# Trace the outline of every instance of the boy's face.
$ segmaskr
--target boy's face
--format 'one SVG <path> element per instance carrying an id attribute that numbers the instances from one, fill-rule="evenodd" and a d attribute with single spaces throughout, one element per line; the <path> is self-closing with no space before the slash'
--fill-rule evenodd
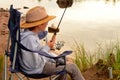
<path id="1" fill-rule="evenodd" d="M 39 30 L 41 31 L 45 31 L 46 28 L 48 24 L 48 22 L 47 22 L 45 23 L 44 23 L 39 26 Z"/>

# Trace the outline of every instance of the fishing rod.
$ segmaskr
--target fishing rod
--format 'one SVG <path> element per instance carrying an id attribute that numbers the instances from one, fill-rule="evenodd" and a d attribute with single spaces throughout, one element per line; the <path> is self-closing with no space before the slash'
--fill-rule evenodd
<path id="1" fill-rule="evenodd" d="M 56 2 L 60 8 L 65 8 L 63 13 L 57 26 L 57 28 L 52 27 L 54 26 L 48 27 L 48 32 L 50 33 L 54 33 L 55 36 L 58 31 L 59 33 L 59 27 L 61 23 L 65 13 L 68 7 L 71 7 L 73 3 L 73 0 L 57 0 Z M 51 42 L 53 39 L 52 37 L 52 39 Z M 54 36 L 53 35 L 53 37 L 54 37 Z"/>
<path id="2" fill-rule="evenodd" d="M 57 3 L 60 8 L 65 8 L 64 11 L 57 26 L 57 28 L 54 28 L 54 26 L 53 27 L 52 26 L 51 27 L 48 27 L 48 32 L 53 33 L 52 40 L 51 41 L 53 41 L 54 37 L 56 36 L 57 32 L 59 32 L 59 28 L 65 13 L 68 7 L 71 7 L 73 3 L 73 0 L 57 0 Z M 63 70 L 65 70 L 66 69 L 66 65 L 65 64 L 66 64 L 66 60 L 65 57 L 63 57 L 57 61 L 56 61 L 56 66 L 61 65 L 61 64 L 64 65 L 64 69 Z M 64 77 L 63 80 L 66 80 L 66 74 L 65 75 Z M 50 76 L 50 80 L 52 80 Z M 58 48 L 59 51 L 60 47 Z M 66 73 L 66 72 L 65 72 Z"/>

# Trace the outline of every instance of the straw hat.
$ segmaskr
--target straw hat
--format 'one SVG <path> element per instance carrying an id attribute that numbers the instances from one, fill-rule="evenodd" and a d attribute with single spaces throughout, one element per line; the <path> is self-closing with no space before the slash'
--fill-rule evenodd
<path id="1" fill-rule="evenodd" d="M 55 18 L 55 16 L 49 16 L 46 12 L 45 8 L 41 6 L 37 6 L 33 8 L 28 11 L 26 15 L 26 21 L 22 23 L 21 24 L 21 28 L 29 28 L 42 24 L 51 20 Z"/>

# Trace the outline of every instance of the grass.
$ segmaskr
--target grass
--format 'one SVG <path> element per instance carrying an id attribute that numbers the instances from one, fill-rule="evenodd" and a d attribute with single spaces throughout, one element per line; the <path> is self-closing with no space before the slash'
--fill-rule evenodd
<path id="1" fill-rule="evenodd" d="M 2 75 L 3 67 L 3 55 L 0 55 L 0 80 L 2 79 Z"/>
<path id="2" fill-rule="evenodd" d="M 0 74 L 2 72 L 3 68 L 3 55 L 1 55 L 0 58 Z"/>
<path id="3" fill-rule="evenodd" d="M 100 59 L 101 59 L 105 62 L 103 63 L 109 67 L 112 67 L 114 71 L 113 75 L 115 72 L 116 74 L 117 73 L 117 74 L 116 79 L 117 77 L 120 78 L 120 74 L 118 74 L 117 72 L 120 72 L 120 44 L 118 40 L 114 42 L 110 41 L 109 43 L 103 43 L 105 44 L 101 43 L 97 43 L 97 47 L 96 52 L 95 50 L 93 54 L 91 54 L 91 52 L 86 50 L 84 46 L 84 44 L 81 44 L 75 41 L 73 42 L 75 42 L 74 47 L 72 47 L 74 51 L 75 57 L 75 61 L 74 61 L 77 65 L 81 71 L 84 71 L 91 67 Z"/>
<path id="4" fill-rule="evenodd" d="M 75 41 L 75 46 L 73 48 L 75 56 L 75 61 L 74 61 L 80 69 L 80 70 L 84 71 L 93 65 L 94 59 L 91 58 L 95 55 L 88 55 L 86 49 L 85 51 L 84 45 L 80 44 Z"/>

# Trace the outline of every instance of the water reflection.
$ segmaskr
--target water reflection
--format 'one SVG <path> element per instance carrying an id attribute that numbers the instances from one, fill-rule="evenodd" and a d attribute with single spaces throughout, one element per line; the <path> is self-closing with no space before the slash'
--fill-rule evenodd
<path id="1" fill-rule="evenodd" d="M 84 43 L 85 47 L 90 50 L 95 48 L 96 46 L 96 42 L 107 42 L 116 40 L 117 36 L 119 39 L 120 33 L 120 2 L 116 2 L 114 6 L 112 1 L 111 3 L 109 0 L 106 0 L 107 4 L 106 4 L 104 0 L 95 0 L 97 1 L 91 0 L 87 0 L 79 3 L 80 2 L 75 2 L 72 7 L 68 8 L 66 12 L 62 22 L 60 26 L 60 32 L 57 37 L 59 39 L 57 40 L 63 41 L 64 39 L 65 43 L 65 47 L 69 47 L 75 41 L 73 41 L 74 39 L 80 42 L 80 43 Z M 15 7 L 20 7 L 27 6 L 31 8 L 32 7 L 36 5 L 40 5 L 45 6 L 49 14 L 56 15 L 57 17 L 56 19 L 49 23 L 50 26 L 53 22 L 57 27 L 57 25 L 59 22 L 61 16 L 64 10 L 64 9 L 59 8 L 55 0 L 50 0 L 52 1 L 46 0 L 41 0 L 41 2 L 39 2 L 36 0 L 18 0 L 4 0 L 2 3 L 2 5 L 0 1 L 0 7 L 3 6 L 10 8 L 9 7 L 9 6 L 11 3 L 15 5 Z M 21 13 L 22 12 L 25 14 L 27 10 L 21 9 Z M 8 1 L 8 3 L 5 3 L 5 1 L 7 2 Z"/>

